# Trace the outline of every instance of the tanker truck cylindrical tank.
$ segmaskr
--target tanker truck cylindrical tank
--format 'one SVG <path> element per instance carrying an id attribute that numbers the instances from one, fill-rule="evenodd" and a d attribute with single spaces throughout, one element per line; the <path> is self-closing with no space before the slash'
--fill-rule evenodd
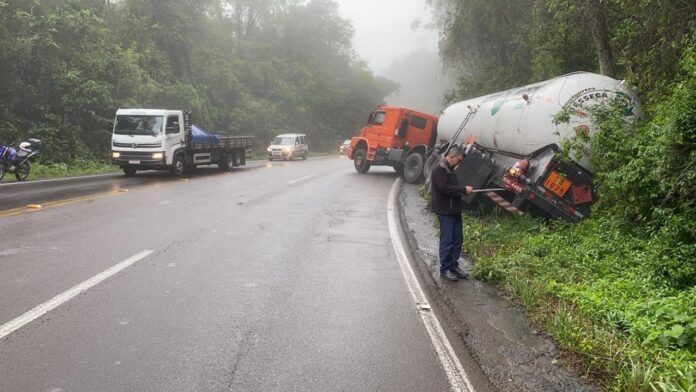
<path id="1" fill-rule="evenodd" d="M 589 135 L 594 131 L 589 110 L 594 105 L 615 99 L 619 99 L 625 108 L 625 115 L 630 118 L 635 118 L 641 115 L 639 104 L 634 92 L 620 81 L 598 74 L 580 72 L 559 77 L 546 81 L 453 104 L 444 111 L 438 122 L 438 137 L 442 140 L 449 141 L 454 135 L 468 113 L 473 109 L 477 112 L 466 125 L 457 141 L 468 143 L 476 142 L 484 147 L 526 155 L 542 147 L 554 143 L 560 146 L 562 141 L 581 132 Z M 570 121 L 566 123 L 554 124 L 554 116 L 563 109 L 567 109 L 570 115 Z M 585 164 L 587 157 L 574 157 Z"/>

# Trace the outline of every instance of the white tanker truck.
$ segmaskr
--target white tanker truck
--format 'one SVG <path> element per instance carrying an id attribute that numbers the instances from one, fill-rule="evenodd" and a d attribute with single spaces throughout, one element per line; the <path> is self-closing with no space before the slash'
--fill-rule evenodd
<path id="1" fill-rule="evenodd" d="M 492 188 L 497 189 L 471 194 L 464 199 L 471 205 L 486 196 L 508 211 L 520 214 L 522 210 L 530 210 L 571 222 L 578 222 L 587 215 L 596 198 L 587 156 L 573 157 L 573 161 L 561 160 L 558 153 L 561 142 L 580 133 L 590 134 L 594 131 L 588 109 L 594 105 L 620 99 L 628 119 L 641 116 L 639 104 L 633 91 L 622 82 L 597 74 L 579 72 L 538 83 L 453 104 L 444 111 L 438 121 L 438 137 L 444 144 L 430 151 L 424 170 L 427 177 L 449 147 L 456 144 L 461 146 L 466 154 L 465 160 L 454 170 L 460 181 L 477 189 Z M 565 108 L 571 114 L 569 123 L 554 124 L 553 117 Z"/>

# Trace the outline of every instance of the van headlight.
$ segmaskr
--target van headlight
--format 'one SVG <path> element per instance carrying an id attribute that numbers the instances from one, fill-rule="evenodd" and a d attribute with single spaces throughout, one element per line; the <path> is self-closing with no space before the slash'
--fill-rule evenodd
<path id="1" fill-rule="evenodd" d="M 271 150 L 271 147 L 268 147 L 267 150 L 267 152 L 271 152 L 272 148 Z"/>
<path id="2" fill-rule="evenodd" d="M 113 152 L 112 155 L 113 158 L 120 158 L 121 155 L 120 152 Z"/>
<path id="3" fill-rule="evenodd" d="M 160 153 L 162 152 L 158 153 L 153 153 L 152 158 L 155 159 L 162 159 L 164 157 L 164 153 Z"/>

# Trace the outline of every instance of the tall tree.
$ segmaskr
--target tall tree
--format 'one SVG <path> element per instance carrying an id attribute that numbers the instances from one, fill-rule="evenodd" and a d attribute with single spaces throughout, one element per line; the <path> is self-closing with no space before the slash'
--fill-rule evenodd
<path id="1" fill-rule="evenodd" d="M 599 69 L 602 74 L 612 77 L 617 77 L 616 65 L 611 44 L 611 39 L 610 32 L 607 25 L 607 20 L 605 7 L 607 3 L 600 0 L 584 0 L 587 22 L 590 27 L 597 53 L 597 58 L 599 62 Z"/>

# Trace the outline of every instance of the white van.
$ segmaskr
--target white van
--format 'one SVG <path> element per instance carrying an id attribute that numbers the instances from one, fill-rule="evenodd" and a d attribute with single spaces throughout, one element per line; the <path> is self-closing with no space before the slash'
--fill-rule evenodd
<path id="1" fill-rule="evenodd" d="M 268 160 L 281 159 L 294 159 L 298 157 L 302 157 L 302 159 L 306 159 L 308 154 L 308 146 L 306 142 L 306 134 L 282 134 L 275 137 L 273 141 L 267 150 Z"/>

